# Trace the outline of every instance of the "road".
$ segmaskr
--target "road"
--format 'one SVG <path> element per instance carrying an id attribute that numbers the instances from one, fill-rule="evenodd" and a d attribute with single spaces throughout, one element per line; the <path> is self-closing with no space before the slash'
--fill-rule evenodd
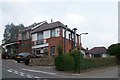
<path id="1" fill-rule="evenodd" d="M 114 66 L 107 68 L 95 70 L 90 71 L 86 72 L 83 72 L 79 74 L 75 74 L 66 72 L 63 72 L 55 70 L 55 68 L 51 66 L 29 66 L 25 65 L 22 63 L 18 63 L 15 61 L 13 60 L 6 59 L 2 60 L 2 78 L 118 78 L 118 66 Z"/>

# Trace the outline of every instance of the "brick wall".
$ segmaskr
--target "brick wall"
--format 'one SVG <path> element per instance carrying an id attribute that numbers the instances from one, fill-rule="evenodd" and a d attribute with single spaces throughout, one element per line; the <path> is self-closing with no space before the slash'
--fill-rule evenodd
<path id="1" fill-rule="evenodd" d="M 57 49 L 58 45 L 62 43 L 62 38 L 60 37 L 51 37 L 53 38 L 48 38 L 47 41 L 48 44 L 49 42 L 48 50 L 49 56 L 50 54 L 50 50 L 52 46 L 55 46 L 55 56 L 59 55 L 58 54 Z"/>
<path id="2" fill-rule="evenodd" d="M 54 58 L 49 58 L 51 57 L 47 58 L 34 58 L 30 59 L 30 64 L 29 65 L 35 66 L 33 65 L 42 66 L 54 66 Z"/>
<path id="3" fill-rule="evenodd" d="M 55 46 L 55 56 L 59 55 L 58 54 L 57 48 L 59 44 L 61 44 L 63 48 L 63 52 L 64 50 L 64 37 L 61 35 L 63 35 L 62 32 L 63 34 L 62 29 L 61 27 L 60 32 L 60 36 L 58 37 L 53 37 L 49 38 L 45 41 L 47 41 L 48 44 L 49 42 L 48 52 L 50 57 L 50 50 L 52 46 Z M 65 48 L 66 53 L 68 53 L 72 51 L 73 49 L 73 41 L 68 39 L 66 39 L 66 43 Z M 77 48 L 78 50 L 80 46 L 79 43 L 79 36 L 77 36 Z"/>
<path id="4" fill-rule="evenodd" d="M 60 37 L 54 37 L 47 39 L 47 43 L 49 43 L 48 52 L 50 56 L 50 50 L 52 46 L 55 46 L 55 56 L 59 55 L 58 54 L 57 48 L 59 44 L 61 44 L 63 48 L 63 52 L 64 50 L 64 38 Z M 66 43 L 65 48 L 66 53 L 68 53 L 72 51 L 73 47 L 71 46 L 73 46 L 73 42 L 70 40 L 66 39 Z"/>
<path id="5" fill-rule="evenodd" d="M 24 40 L 20 41 L 19 48 L 19 53 L 22 52 L 32 52 L 31 42 L 30 38 L 29 40 Z"/>

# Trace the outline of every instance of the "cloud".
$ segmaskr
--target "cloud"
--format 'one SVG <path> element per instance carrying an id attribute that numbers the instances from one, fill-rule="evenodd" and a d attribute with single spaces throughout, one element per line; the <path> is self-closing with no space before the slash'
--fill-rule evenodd
<path id="1" fill-rule="evenodd" d="M 82 42 L 84 47 L 89 47 L 90 48 L 98 46 L 105 46 L 106 48 L 110 46 L 112 44 L 116 43 L 118 39 L 117 34 L 116 36 L 112 33 L 104 33 L 96 32 L 98 33 L 94 32 L 90 32 L 88 35 L 84 36 L 82 34 Z"/>
<path id="2" fill-rule="evenodd" d="M 118 2 L 120 0 L 1 0 L 1 2 Z"/>
<path id="3" fill-rule="evenodd" d="M 79 14 L 71 13 L 67 13 L 64 15 L 63 16 L 61 19 L 62 22 L 68 25 L 71 29 L 76 27 L 77 28 L 78 28 L 83 25 L 84 25 L 86 20 L 85 16 Z"/>
<path id="4" fill-rule="evenodd" d="M 85 17 L 80 15 L 81 14 L 68 13 L 65 15 L 65 20 L 69 22 L 70 23 L 77 24 L 81 24 L 85 22 Z"/>
<path id="5" fill-rule="evenodd" d="M 98 4 L 94 3 L 90 3 L 88 2 L 86 6 L 86 3 L 77 3 L 77 5 L 72 3 L 51 3 L 34 3 L 24 2 L 22 3 L 6 3 L 2 4 L 2 8 L 3 12 L 2 13 L 3 20 L 3 25 L 2 26 L 12 22 L 15 24 L 23 23 L 24 24 L 27 26 L 28 26 L 35 22 L 38 22 L 46 20 L 49 22 L 52 17 L 54 23 L 56 21 L 60 21 L 64 24 L 69 26 L 68 27 L 72 29 L 75 27 L 78 29 L 77 32 L 79 34 L 83 32 L 87 32 L 90 33 L 86 36 L 83 36 L 82 39 L 83 45 L 86 47 L 96 46 L 100 45 L 104 45 L 106 46 L 116 41 L 117 37 L 116 34 L 117 36 L 117 9 L 114 4 L 98 3 Z M 101 5 L 97 5 L 99 4 L 103 4 Z M 89 4 L 91 5 L 88 5 Z"/>

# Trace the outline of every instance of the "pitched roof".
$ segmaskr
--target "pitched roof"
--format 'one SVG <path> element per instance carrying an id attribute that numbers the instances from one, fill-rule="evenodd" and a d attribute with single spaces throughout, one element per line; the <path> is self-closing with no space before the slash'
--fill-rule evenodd
<path id="1" fill-rule="evenodd" d="M 47 22 L 39 26 L 35 29 L 32 30 L 32 33 L 36 33 L 37 32 L 46 30 L 59 27 L 65 27 L 65 25 L 58 21 L 57 22 L 49 23 L 47 23 Z M 66 28 L 67 28 L 67 27 L 66 26 Z"/>
<path id="2" fill-rule="evenodd" d="M 104 47 L 95 47 L 89 50 L 90 55 L 91 54 L 102 54 L 107 52 L 107 49 Z"/>
<path id="3" fill-rule="evenodd" d="M 22 30 L 19 32 L 24 32 L 30 30 L 34 27 L 42 23 L 43 22 L 38 22 L 40 23 L 32 23 L 34 24 L 27 26 L 29 27 L 26 27 Z"/>
<path id="4" fill-rule="evenodd" d="M 32 30 L 31 33 L 34 33 L 46 30 L 59 27 L 62 27 L 72 32 L 74 32 L 72 30 L 65 25 L 59 21 L 54 22 L 50 23 L 47 23 L 46 21 L 42 21 L 44 22 L 34 23 L 33 24 L 29 26 L 24 28 L 23 30 L 19 31 L 20 33 L 23 32 L 30 30 Z M 78 35 L 78 34 L 77 33 L 77 35 Z"/>

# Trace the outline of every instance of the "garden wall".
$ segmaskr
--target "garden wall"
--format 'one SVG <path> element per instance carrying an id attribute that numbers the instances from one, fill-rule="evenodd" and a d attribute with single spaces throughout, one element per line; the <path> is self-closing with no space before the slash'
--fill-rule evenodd
<path id="1" fill-rule="evenodd" d="M 45 66 L 53 66 L 54 64 L 54 59 L 52 58 L 33 58 L 31 59 L 30 60 L 30 65 Z"/>

